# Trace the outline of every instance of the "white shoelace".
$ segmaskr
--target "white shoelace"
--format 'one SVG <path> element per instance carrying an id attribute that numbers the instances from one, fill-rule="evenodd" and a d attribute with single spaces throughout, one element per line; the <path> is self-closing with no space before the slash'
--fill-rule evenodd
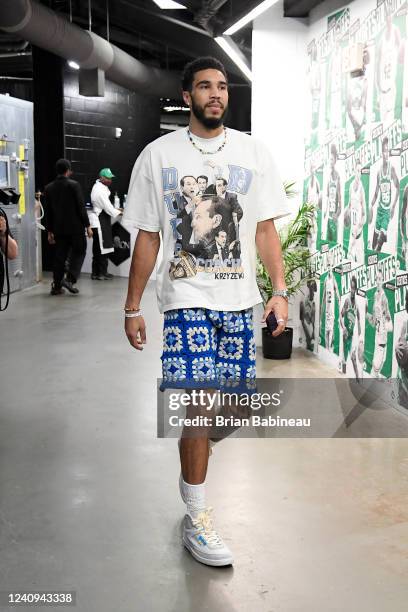
<path id="1" fill-rule="evenodd" d="M 217 532 L 213 529 L 212 522 L 212 518 L 210 515 L 214 508 L 208 507 L 205 511 L 200 513 L 196 518 L 192 520 L 194 527 L 198 529 L 208 543 L 212 545 L 222 545 L 222 541 Z"/>

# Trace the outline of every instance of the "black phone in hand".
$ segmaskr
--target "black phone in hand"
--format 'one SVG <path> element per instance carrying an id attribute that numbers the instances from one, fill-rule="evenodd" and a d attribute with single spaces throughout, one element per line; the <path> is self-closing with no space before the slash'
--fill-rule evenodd
<path id="1" fill-rule="evenodd" d="M 268 329 L 271 333 L 276 330 L 277 326 L 278 328 L 278 323 L 275 314 L 272 312 L 270 312 L 266 319 L 266 322 Z"/>

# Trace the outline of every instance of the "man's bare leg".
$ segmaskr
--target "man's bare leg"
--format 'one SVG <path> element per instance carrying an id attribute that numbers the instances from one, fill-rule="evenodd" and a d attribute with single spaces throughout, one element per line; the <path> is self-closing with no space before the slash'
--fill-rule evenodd
<path id="1" fill-rule="evenodd" d="M 208 466 L 209 446 L 208 437 L 182 437 L 180 443 L 180 459 L 182 475 L 185 482 L 192 484 L 202 484 L 205 480 Z"/>

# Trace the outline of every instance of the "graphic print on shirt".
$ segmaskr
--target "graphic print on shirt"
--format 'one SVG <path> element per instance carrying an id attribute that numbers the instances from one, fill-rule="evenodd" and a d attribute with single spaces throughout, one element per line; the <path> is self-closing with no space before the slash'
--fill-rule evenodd
<path id="1" fill-rule="evenodd" d="M 239 200 L 248 194 L 253 178 L 252 171 L 239 166 L 229 165 L 225 168 L 207 161 L 208 171 L 200 175 L 183 175 L 174 167 L 162 169 L 164 201 L 170 213 L 174 239 L 174 254 L 170 263 L 169 274 L 171 280 L 191 277 L 201 272 L 213 273 L 216 279 L 237 279 L 244 278 L 244 268 L 241 257 L 240 222 L 243 217 L 243 209 Z"/>

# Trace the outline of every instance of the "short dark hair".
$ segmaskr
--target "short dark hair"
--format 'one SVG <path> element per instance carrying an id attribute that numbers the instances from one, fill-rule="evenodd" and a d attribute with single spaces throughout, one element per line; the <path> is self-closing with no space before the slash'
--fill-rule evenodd
<path id="1" fill-rule="evenodd" d="M 224 186 L 227 186 L 228 182 L 225 178 L 221 177 L 219 177 L 215 179 L 215 182 L 220 181 L 222 181 Z"/>
<path id="2" fill-rule="evenodd" d="M 182 78 L 182 91 L 191 91 L 194 78 L 196 72 L 207 69 L 214 69 L 220 71 L 224 75 L 227 82 L 228 82 L 228 77 L 224 65 L 220 61 L 213 57 L 202 57 L 194 60 L 188 63 L 184 68 Z"/>
<path id="3" fill-rule="evenodd" d="M 184 175 L 180 180 L 180 186 L 183 187 L 184 187 L 184 183 L 186 178 L 193 178 L 197 183 L 197 179 L 192 175 Z"/>
<path id="4" fill-rule="evenodd" d="M 204 175 L 199 175 L 197 178 L 197 183 L 199 179 L 204 179 L 208 184 L 208 177 Z"/>
<path id="5" fill-rule="evenodd" d="M 355 275 L 354 274 L 351 278 L 350 284 L 354 284 L 355 289 L 356 291 L 358 287 L 357 283 L 357 280 Z"/>
<path id="6" fill-rule="evenodd" d="M 66 174 L 64 173 L 71 169 L 71 164 L 69 160 L 62 158 L 56 162 L 56 166 L 55 166 L 57 174 L 61 175 L 62 174 Z"/>

